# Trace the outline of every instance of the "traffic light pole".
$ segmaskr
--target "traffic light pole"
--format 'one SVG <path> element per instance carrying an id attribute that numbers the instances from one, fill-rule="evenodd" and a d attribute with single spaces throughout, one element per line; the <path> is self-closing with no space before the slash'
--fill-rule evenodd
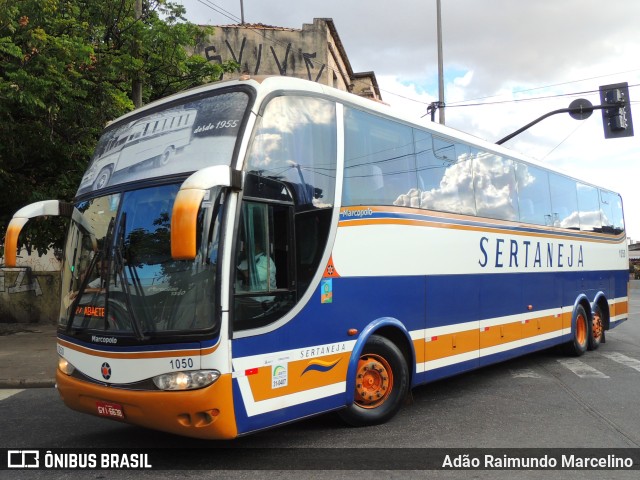
<path id="1" fill-rule="evenodd" d="M 570 107 L 549 112 L 503 138 L 497 141 L 496 144 L 501 145 L 516 136 L 543 120 L 551 116 L 562 113 L 569 113 L 574 118 L 583 120 L 589 117 L 594 110 L 598 110 L 609 109 L 617 107 L 624 107 L 627 102 L 618 102 L 617 104 L 613 104 L 590 106 L 581 105 L 576 107 Z"/>

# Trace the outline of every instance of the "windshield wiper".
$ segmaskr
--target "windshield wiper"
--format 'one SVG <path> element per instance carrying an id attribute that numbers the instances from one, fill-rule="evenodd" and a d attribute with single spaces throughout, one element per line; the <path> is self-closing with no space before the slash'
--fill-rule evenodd
<path id="1" fill-rule="evenodd" d="M 124 245 L 124 240 L 126 221 L 126 212 L 122 212 L 119 228 L 119 237 L 114 248 L 115 252 L 115 267 L 125 293 L 125 301 L 135 335 L 138 340 L 144 340 L 145 338 L 142 325 L 134 311 L 131 299 L 131 292 L 125 268 L 132 268 L 129 266 L 125 266 L 125 260 L 122 252 Z M 136 277 L 132 275 L 132 279 L 137 292 L 140 290 L 139 285 L 139 279 L 136 285 Z"/>
<path id="2" fill-rule="evenodd" d="M 69 316 L 66 327 L 66 332 L 70 331 L 73 325 L 73 321 L 76 314 L 77 307 L 89 283 L 90 274 L 94 271 L 95 267 L 102 257 L 102 252 L 100 251 L 95 254 L 91 260 L 77 293 L 71 304 L 69 312 Z M 86 328 L 85 325 L 76 325 L 76 328 Z M 83 323 L 86 324 L 86 315 Z"/>

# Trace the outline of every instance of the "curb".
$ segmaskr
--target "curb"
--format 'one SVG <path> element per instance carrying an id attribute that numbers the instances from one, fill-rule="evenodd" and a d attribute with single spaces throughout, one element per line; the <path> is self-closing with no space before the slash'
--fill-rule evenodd
<path id="1" fill-rule="evenodd" d="M 52 388 L 56 386 L 55 381 L 53 380 L 45 380 L 23 379 L 0 379 L 0 389 L 15 389 L 38 388 Z"/>

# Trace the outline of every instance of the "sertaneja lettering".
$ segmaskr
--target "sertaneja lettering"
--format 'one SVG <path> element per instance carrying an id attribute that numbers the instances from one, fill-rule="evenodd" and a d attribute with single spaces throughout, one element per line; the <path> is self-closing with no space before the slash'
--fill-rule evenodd
<path id="1" fill-rule="evenodd" d="M 574 268 L 584 268 L 584 254 L 582 245 L 577 245 L 569 243 L 536 241 L 499 238 L 493 240 L 483 236 L 480 240 L 479 245 L 480 255 L 478 263 L 482 268 L 514 269 L 523 268 L 533 269 L 544 268 Z"/>

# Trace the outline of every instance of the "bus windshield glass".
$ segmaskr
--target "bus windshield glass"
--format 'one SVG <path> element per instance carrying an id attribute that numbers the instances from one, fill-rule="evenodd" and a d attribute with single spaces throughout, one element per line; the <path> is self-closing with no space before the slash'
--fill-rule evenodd
<path id="1" fill-rule="evenodd" d="M 140 340 L 162 334 L 208 331 L 217 326 L 215 315 L 215 282 L 221 191 L 218 187 L 211 191 L 201 210 L 199 225 L 210 225 L 195 261 L 172 261 L 170 249 L 170 226 L 172 207 L 179 188 L 179 183 L 152 187 L 99 197 L 76 204 L 67 241 L 63 268 L 62 303 L 60 324 L 66 327 L 68 332 L 87 332 L 136 337 Z"/>
<path id="2" fill-rule="evenodd" d="M 152 109 L 137 116 L 129 117 L 108 127 L 101 137 L 89 166 L 81 182 L 77 195 L 85 194 L 95 190 L 137 180 L 196 171 L 204 167 L 214 165 L 229 165 L 248 108 L 250 96 L 246 91 L 231 91 L 227 89 L 219 93 L 189 97 L 180 102 L 173 102 L 161 109 Z"/>

